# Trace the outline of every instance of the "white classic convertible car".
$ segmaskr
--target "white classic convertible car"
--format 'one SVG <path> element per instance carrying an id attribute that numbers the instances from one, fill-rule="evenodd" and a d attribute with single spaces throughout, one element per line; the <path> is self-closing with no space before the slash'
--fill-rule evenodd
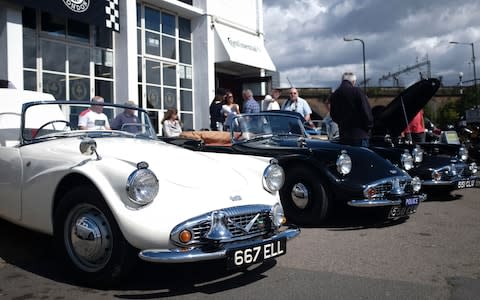
<path id="1" fill-rule="evenodd" d="M 56 248 L 77 277 L 91 283 L 106 285 L 115 282 L 128 272 L 137 255 L 145 261 L 164 263 L 178 263 L 219 259 L 224 259 L 227 268 L 245 267 L 286 253 L 286 240 L 298 235 L 300 230 L 292 225 L 287 227 L 278 192 L 284 181 L 283 169 L 273 160 L 237 155 L 233 164 L 231 155 L 195 152 L 158 141 L 146 110 L 119 105 L 68 101 L 57 101 L 49 94 L 0 88 L 0 217 L 16 224 L 53 236 Z M 105 121 L 93 122 L 97 128 L 84 130 L 77 129 L 79 116 L 92 111 L 101 114 L 95 104 L 107 117 L 107 122 L 127 110 L 134 109 L 134 122 L 125 124 L 118 130 L 104 130 Z"/>

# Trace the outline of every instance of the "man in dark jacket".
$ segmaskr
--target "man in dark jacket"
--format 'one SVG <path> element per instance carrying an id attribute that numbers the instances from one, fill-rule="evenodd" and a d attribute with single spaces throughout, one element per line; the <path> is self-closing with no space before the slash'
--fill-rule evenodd
<path id="1" fill-rule="evenodd" d="M 330 97 L 330 101 L 331 109 L 330 113 L 333 121 L 337 123 L 339 127 L 339 135 L 341 143 L 356 146 L 368 147 L 369 143 L 369 132 L 373 125 L 372 111 L 367 98 L 360 88 L 355 87 L 356 75 L 350 72 L 345 72 L 342 77 L 342 82 Z"/>

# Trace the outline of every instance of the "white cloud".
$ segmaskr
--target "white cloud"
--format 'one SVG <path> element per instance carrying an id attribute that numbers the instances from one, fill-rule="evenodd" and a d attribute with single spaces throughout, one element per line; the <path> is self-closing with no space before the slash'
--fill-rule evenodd
<path id="1" fill-rule="evenodd" d="M 476 15 L 480 8 L 480 1 L 472 0 L 451 1 L 447 0 L 386 0 L 324 0 L 316 1 L 298 0 L 294 1 L 278 0 L 264 0 L 264 13 L 266 46 L 281 75 L 281 86 L 288 86 L 287 77 L 299 87 L 336 87 L 340 74 L 347 69 L 353 70 L 363 79 L 362 47 L 359 42 L 343 42 L 343 36 L 359 37 L 365 42 L 367 77 L 371 79 L 370 84 L 377 85 L 379 79 L 382 75 L 399 71 L 429 57 L 432 76 L 442 76 L 445 84 L 456 84 L 458 80 L 458 72 L 462 71 L 466 80 L 472 80 L 471 48 L 464 45 L 450 45 L 449 41 L 473 42 L 476 47 L 480 46 L 480 18 Z M 405 83 L 419 77 L 417 71 L 401 74 Z"/>

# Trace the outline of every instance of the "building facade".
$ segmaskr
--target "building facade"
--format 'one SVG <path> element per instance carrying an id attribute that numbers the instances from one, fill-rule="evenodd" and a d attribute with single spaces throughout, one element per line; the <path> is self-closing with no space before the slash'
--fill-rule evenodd
<path id="1" fill-rule="evenodd" d="M 131 100 L 149 111 L 157 130 L 161 130 L 160 122 L 165 111 L 172 107 L 177 108 L 185 129 L 209 128 L 209 105 L 218 87 L 231 89 L 241 105 L 241 91 L 249 87 L 259 99 L 272 88 L 272 76 L 268 75 L 275 72 L 275 67 L 264 46 L 262 0 L 193 0 L 188 1 L 166 0 L 147 0 L 143 1 L 121 0 L 0 0 L 0 79 L 7 79 L 20 89 L 43 91 L 53 94 L 56 99 L 77 100 L 88 100 L 95 95 L 102 95 L 107 102 L 120 103 Z"/>

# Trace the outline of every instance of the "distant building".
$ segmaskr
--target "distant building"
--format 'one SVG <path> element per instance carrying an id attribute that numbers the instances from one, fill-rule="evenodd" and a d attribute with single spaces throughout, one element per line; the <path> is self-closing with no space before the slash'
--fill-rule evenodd
<path id="1" fill-rule="evenodd" d="M 0 78 L 8 79 L 19 89 L 37 90 L 52 93 L 57 99 L 76 100 L 88 100 L 94 95 L 102 95 L 108 102 L 123 103 L 127 100 L 137 101 L 140 106 L 149 110 L 158 130 L 164 112 L 170 107 L 175 107 L 179 110 L 181 119 L 187 128 L 203 128 L 209 125 L 209 104 L 217 87 L 229 88 L 239 97 L 243 88 L 251 88 L 258 97 L 265 95 L 272 86 L 272 79 L 267 72 L 274 72 L 276 68 L 264 46 L 262 0 L 250 0 L 234 1 L 226 0 L 206 1 L 145 0 L 141 1 L 121 0 L 96 1 L 90 0 L 62 1 L 58 0 L 0 0 L 0 27 L 5 28 L 0 33 Z"/>

